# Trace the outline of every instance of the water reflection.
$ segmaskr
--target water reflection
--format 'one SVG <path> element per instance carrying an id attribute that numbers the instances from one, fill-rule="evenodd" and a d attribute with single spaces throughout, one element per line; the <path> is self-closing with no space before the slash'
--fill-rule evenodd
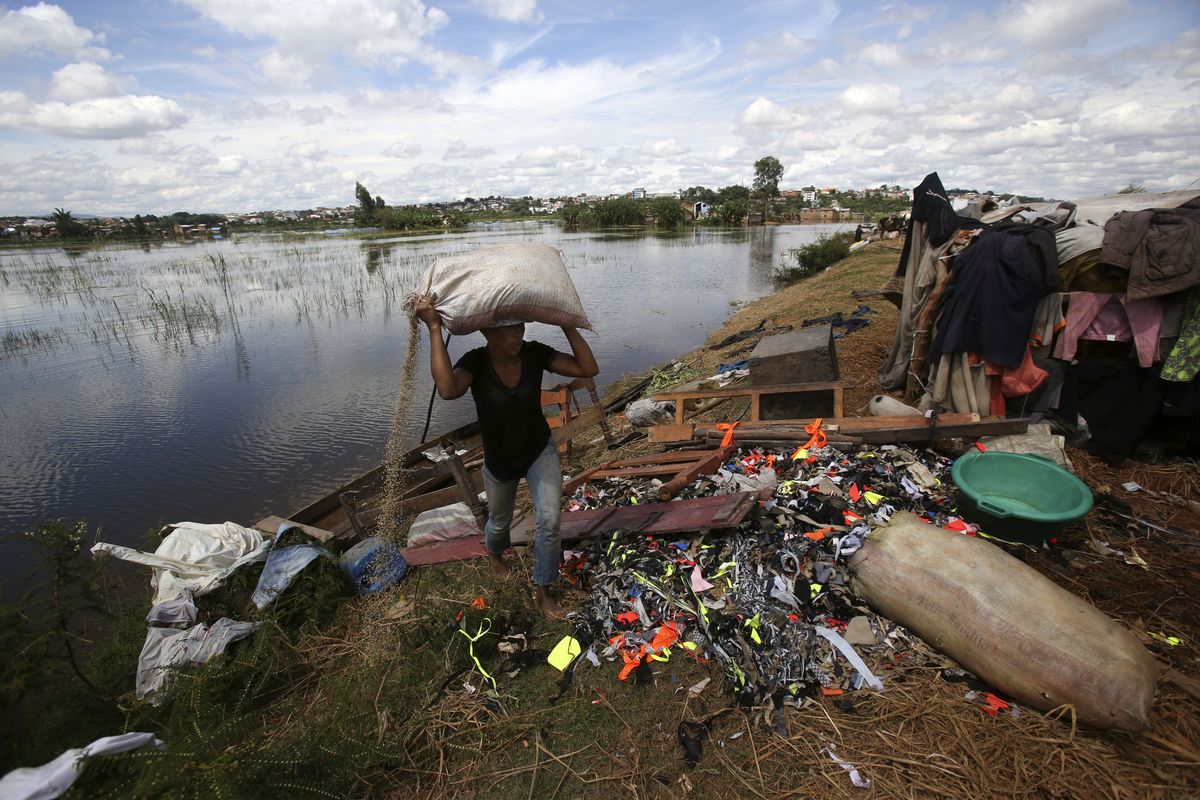
<path id="1" fill-rule="evenodd" d="M 390 425 L 409 325 L 399 305 L 434 259 L 486 243 L 540 240 L 563 250 L 573 281 L 597 329 L 589 338 L 602 368 L 600 385 L 665 361 L 700 344 L 729 315 L 730 305 L 770 292 L 770 278 L 781 252 L 817 238 L 823 227 L 782 226 L 731 231 L 704 228 L 650 235 L 640 231 L 580 232 L 538 223 L 487 226 L 459 234 L 373 240 L 261 237 L 216 241 L 41 250 L 0 248 L 0 411 L 0 531 L 12 532 L 48 517 L 83 517 L 104 526 L 106 538 L 129 544 L 162 519 L 248 522 L 300 506 L 379 462 Z M 414 438 L 420 435 L 432 382 L 423 368 L 402 425 Z M 432 431 L 449 429 L 473 414 L 469 400 L 434 404 Z M 528 335 L 560 349 L 568 347 L 559 329 L 533 325 Z M 452 359 L 483 342 L 478 334 L 453 338 Z M 16 558 L 0 561 L 0 582 L 25 570 Z"/>

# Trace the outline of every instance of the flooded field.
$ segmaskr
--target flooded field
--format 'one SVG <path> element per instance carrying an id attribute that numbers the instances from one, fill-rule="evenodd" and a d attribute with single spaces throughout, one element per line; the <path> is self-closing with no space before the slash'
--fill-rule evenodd
<path id="1" fill-rule="evenodd" d="M 339 237 L 276 238 L 255 236 L 188 244 L 78 249 L 0 248 L 0 532 L 12 535 L 47 517 L 87 518 L 107 540 L 134 545 L 149 528 L 163 522 L 249 522 L 271 513 L 285 514 L 379 463 L 387 439 L 409 330 L 401 304 L 425 268 L 437 257 L 500 241 L 540 240 L 561 248 L 596 331 L 588 335 L 601 367 L 600 385 L 669 359 L 700 344 L 732 311 L 732 305 L 770 292 L 770 276 L 786 252 L 838 226 L 785 226 L 733 231 L 697 230 L 679 234 L 565 232 L 555 224 L 501 224 L 448 235 L 367 240 Z M 419 368 L 406 424 L 414 444 L 421 431 L 432 386 L 427 369 Z M 434 403 L 431 432 L 446 430 L 474 416 L 471 400 Z M 0 579 L 11 587 L 28 568 L 29 551 L 5 537 Z M 530 324 L 527 336 L 566 350 L 560 330 Z M 451 358 L 483 343 L 479 334 L 452 340 Z M 423 343 L 416 363 L 427 364 L 427 343 Z"/>

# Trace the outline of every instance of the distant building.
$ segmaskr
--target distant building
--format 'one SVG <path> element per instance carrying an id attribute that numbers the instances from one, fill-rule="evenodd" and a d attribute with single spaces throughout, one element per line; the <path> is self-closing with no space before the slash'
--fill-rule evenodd
<path id="1" fill-rule="evenodd" d="M 645 199 L 646 195 L 646 190 L 642 187 L 637 187 L 639 188 L 634 188 L 631 194 L 632 198 L 636 200 Z"/>
<path id="2" fill-rule="evenodd" d="M 802 187 L 800 192 L 802 198 L 805 202 L 814 203 L 818 194 L 818 190 L 813 186 Z"/>

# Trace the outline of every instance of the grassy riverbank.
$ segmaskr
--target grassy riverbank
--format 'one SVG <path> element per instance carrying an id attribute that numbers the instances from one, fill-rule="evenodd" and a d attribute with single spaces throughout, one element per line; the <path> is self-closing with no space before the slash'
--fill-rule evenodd
<path id="1" fill-rule="evenodd" d="M 421 568 L 396 589 L 370 599 L 349 599 L 329 571 L 309 575 L 230 656 L 180 677 L 172 700 L 157 709 L 132 700 L 133 670 L 144 632 L 145 595 L 119 611 L 119 620 L 94 647 L 83 671 L 95 692 L 63 670 L 58 685 L 41 689 L 11 722 L 0 770 L 47 761 L 63 749 L 125 730 L 152 730 L 167 742 L 167 751 L 104 759 L 92 765 L 70 796 L 369 797 L 775 797 L 1101 797 L 1183 796 L 1196 791 L 1200 704 L 1182 681 L 1164 681 L 1158 696 L 1155 731 L 1137 736 L 1076 731 L 1070 723 L 1034 713 L 990 718 L 963 700 L 963 685 L 944 682 L 928 665 L 899 665 L 888 671 L 886 692 L 854 694 L 849 705 L 827 698 L 787 712 L 788 737 L 779 736 L 756 715 L 733 710 L 716 719 L 699 768 L 687 770 L 675 734 L 681 720 L 702 720 L 733 705 L 719 669 L 679 657 L 657 667 L 653 686 L 618 682 L 614 665 L 580 668 L 569 686 L 539 657 L 515 671 L 503 669 L 496 637 L 484 636 L 473 653 L 496 676 L 499 696 L 488 699 L 456 620 L 460 614 L 471 634 L 489 619 L 492 632 L 525 634 L 532 648 L 549 651 L 570 628 L 533 615 L 524 553 L 518 577 L 499 582 L 480 561 Z M 1154 630 L 1182 637 L 1176 648 L 1150 642 L 1153 653 L 1181 673 L 1197 673 L 1200 607 L 1192 587 L 1200 562 L 1196 550 L 1159 538 L 1136 544 L 1145 567 L 1080 555 L 1091 534 L 1086 522 L 1061 537 L 1065 549 L 1026 555 L 1028 563 L 1136 631 Z M 708 344 L 763 322 L 785 325 L 859 307 L 850 291 L 881 288 L 899 257 L 898 242 L 872 244 L 831 269 L 736 310 Z M 895 330 L 896 309 L 882 300 L 869 300 L 871 325 L 837 341 L 849 415 L 875 394 L 874 375 Z M 1112 469 L 1072 451 L 1082 478 L 1111 490 L 1130 479 L 1198 499 L 1195 479 L 1159 467 Z M 247 600 L 254 570 L 246 570 L 227 588 L 198 602 L 208 617 L 254 618 Z M 741 344 L 683 354 L 679 358 L 703 375 L 738 357 Z M 578 438 L 572 470 L 651 448 L 642 442 L 616 453 Z M 826 740 L 871 778 L 875 788 L 863 792 L 819 749 Z M 1200 516 L 1129 497 L 1148 515 L 1196 531 Z M 706 676 L 714 682 L 694 699 L 685 690 Z M 565 604 L 576 605 L 581 597 L 568 588 Z M 712 412 L 735 418 L 737 407 Z"/>

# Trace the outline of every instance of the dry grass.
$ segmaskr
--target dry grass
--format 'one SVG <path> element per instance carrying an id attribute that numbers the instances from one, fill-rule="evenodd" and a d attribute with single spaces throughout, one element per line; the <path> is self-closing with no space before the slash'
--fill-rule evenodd
<path id="1" fill-rule="evenodd" d="M 1017 554 L 1052 580 L 1094 603 L 1140 636 L 1167 670 L 1154 705 L 1154 728 L 1138 735 L 1077 729 L 1069 712 L 990 717 L 964 700 L 964 687 L 940 679 L 936 662 L 915 657 L 883 672 L 887 691 L 849 695 L 850 705 L 821 700 L 786 712 L 787 737 L 779 736 L 760 714 L 723 713 L 731 702 L 719 674 L 685 658 L 656 666 L 653 686 L 635 687 L 616 680 L 616 665 L 578 667 L 573 684 L 554 702 L 559 674 L 541 663 L 501 679 L 498 699 L 464 689 L 464 681 L 479 687 L 460 637 L 446 631 L 461 610 L 473 626 L 483 613 L 527 632 L 533 647 L 549 650 L 570 628 L 529 615 L 529 586 L 521 577 L 498 583 L 479 562 L 424 569 L 385 599 L 357 602 L 338 630 L 309 640 L 300 648 L 324 679 L 308 686 L 310 719 L 325 714 L 330 681 L 358 680 L 371 702 L 357 733 L 390 754 L 362 767 L 363 792 L 390 797 L 629 797 L 1082 798 L 1176 798 L 1200 794 L 1200 698 L 1188 677 L 1200 673 L 1200 605 L 1194 588 L 1200 565 L 1200 517 L 1188 503 L 1119 489 L 1126 480 L 1180 498 L 1200 501 L 1195 467 L 1109 466 L 1083 453 L 1071 453 L 1078 471 L 1092 486 L 1129 502 L 1138 515 L 1195 533 L 1197 540 L 1157 533 L 1096 512 L 1064 534 L 1054 549 Z M 881 288 L 899 254 L 891 242 L 872 245 L 843 264 L 739 310 L 710 341 L 756 326 L 762 319 L 799 326 L 801 320 L 858 307 L 851 290 Z M 896 316 L 891 304 L 873 299 L 872 325 L 838 341 L 842 374 L 850 383 L 848 414 L 878 391 L 873 378 L 892 337 Z M 675 734 L 680 721 L 711 719 L 713 729 L 698 768 L 687 770 Z M 643 441 L 614 452 L 577 438 L 573 460 L 575 469 L 650 449 Z M 820 750 L 827 742 L 874 783 L 870 790 L 854 789 L 846 772 Z M 683 356 L 704 370 L 735 358 L 743 344 Z M 1144 568 L 1089 546 L 1093 539 L 1145 560 Z M 714 681 L 698 698 L 689 699 L 686 688 L 707 675 Z M 1177 648 L 1149 638 L 1147 630 L 1182 638 Z M 466 604 L 477 595 L 487 599 L 487 612 L 472 612 Z M 482 657 L 491 669 L 502 659 L 493 652 Z M 280 727 L 303 724 L 300 713 Z M 523 553 L 518 575 L 530 567 Z M 715 413 L 737 415 L 732 405 Z"/>

